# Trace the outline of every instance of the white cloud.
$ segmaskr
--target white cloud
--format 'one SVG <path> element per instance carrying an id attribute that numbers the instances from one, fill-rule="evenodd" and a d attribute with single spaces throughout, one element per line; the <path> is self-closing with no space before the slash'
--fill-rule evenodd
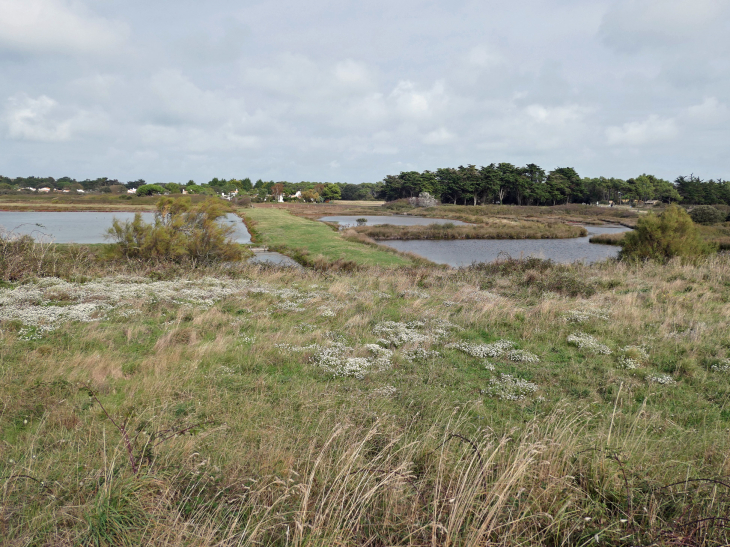
<path id="1" fill-rule="evenodd" d="M 683 116 L 690 122 L 704 125 L 713 126 L 727 123 L 730 112 L 727 106 L 714 97 L 708 97 L 701 103 L 688 107 Z"/>
<path id="2" fill-rule="evenodd" d="M 158 113 L 162 114 L 162 118 L 171 123 L 221 123 L 232 119 L 241 120 L 245 115 L 245 111 L 241 102 L 227 97 L 219 91 L 203 91 L 178 70 L 164 70 L 152 76 L 150 86 L 153 96 L 157 98 L 155 108 Z"/>
<path id="3" fill-rule="evenodd" d="M 118 22 L 110 21 L 92 14 L 82 7 L 79 2 L 70 3 L 64 0 L 0 0 L 0 49 L 36 53 L 81 53 L 94 54 L 116 50 L 128 35 L 126 26 Z"/>
<path id="4" fill-rule="evenodd" d="M 618 50 L 625 51 L 634 51 L 646 47 L 666 47 L 677 46 L 688 40 L 704 37 L 717 22 L 722 21 L 729 11 L 728 2 L 720 0 L 623 0 L 613 3 L 605 15 L 600 28 L 600 33 L 605 43 Z"/>
<path id="5" fill-rule="evenodd" d="M 573 105 L 554 107 L 548 107 L 538 104 L 531 104 L 524 110 L 531 119 L 542 124 L 561 125 L 559 126 L 581 121 L 590 110 L 586 108 L 578 105 Z"/>
<path id="6" fill-rule="evenodd" d="M 19 140 L 50 142 L 68 141 L 78 134 L 98 131 L 106 126 L 105 115 L 77 109 L 69 108 L 62 108 L 57 101 L 45 95 L 34 98 L 21 94 L 8 99 L 4 117 L 7 127 L 8 136 L 12 139 Z"/>
<path id="7" fill-rule="evenodd" d="M 676 138 L 679 133 L 677 125 L 675 120 L 671 118 L 662 118 L 656 115 L 652 115 L 642 122 L 630 122 L 623 124 L 621 127 L 615 126 L 608 127 L 605 132 L 608 144 L 614 146 L 639 146 L 662 142 L 670 141 Z"/>
<path id="8" fill-rule="evenodd" d="M 444 127 L 438 129 L 428 133 L 423 137 L 423 141 L 425 144 L 438 145 L 448 144 L 454 139 L 454 135 Z"/>
<path id="9" fill-rule="evenodd" d="M 444 83 L 441 81 L 436 82 L 430 90 L 424 91 L 420 91 L 414 83 L 406 80 L 407 81 L 400 81 L 389 95 L 389 99 L 394 102 L 397 113 L 404 117 L 417 119 L 429 117 L 434 113 L 434 109 L 446 100 L 445 94 Z"/>

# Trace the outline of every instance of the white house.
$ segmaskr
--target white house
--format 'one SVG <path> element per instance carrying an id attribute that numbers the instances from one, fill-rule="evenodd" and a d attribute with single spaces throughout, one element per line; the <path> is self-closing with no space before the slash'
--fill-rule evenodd
<path id="1" fill-rule="evenodd" d="M 128 189 L 127 192 L 129 194 L 136 194 L 136 189 Z"/>
<path id="2" fill-rule="evenodd" d="M 39 188 L 38 191 L 40 193 L 49 193 L 51 189 L 48 187 L 41 187 L 43 188 Z"/>

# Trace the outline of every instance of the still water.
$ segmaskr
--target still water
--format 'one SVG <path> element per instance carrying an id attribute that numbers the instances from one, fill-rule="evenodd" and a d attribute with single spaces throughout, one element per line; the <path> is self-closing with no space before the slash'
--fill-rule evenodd
<path id="1" fill-rule="evenodd" d="M 134 213 L 130 212 L 0 212 L 0 227 L 17 234 L 25 234 L 30 235 L 36 239 L 58 243 L 68 243 L 91 244 L 109 242 L 104 238 L 107 229 L 111 227 L 113 218 L 123 221 L 134 219 Z M 236 214 L 228 214 L 219 221 L 234 228 L 232 239 L 239 243 L 251 243 L 251 237 L 245 225 Z M 141 213 L 144 221 L 148 223 L 154 221 L 154 213 Z"/>
<path id="2" fill-rule="evenodd" d="M 419 226 L 433 224 L 444 224 L 451 223 L 455 225 L 464 225 L 468 223 L 456 220 L 442 219 L 395 215 L 367 216 L 344 215 L 342 216 L 327 216 L 319 218 L 320 221 L 331 222 L 335 222 L 344 227 L 348 227 L 357 226 L 357 219 L 366 219 L 367 221 L 364 225 L 372 226 L 377 225 L 386 225 L 384 224 L 403 226 Z"/>
<path id="3" fill-rule="evenodd" d="M 619 246 L 595 244 L 588 243 L 592 235 L 626 232 L 630 229 L 623 226 L 605 226 L 585 226 L 589 236 L 577 238 L 557 239 L 487 240 L 483 239 L 461 240 L 410 240 L 382 241 L 381 243 L 401 251 L 415 253 L 431 261 L 456 267 L 470 265 L 475 262 L 490 262 L 509 256 L 516 258 L 537 257 L 564 263 L 579 261 L 594 262 L 618 256 Z"/>
<path id="4" fill-rule="evenodd" d="M 280 253 L 271 251 L 255 251 L 255 255 L 248 260 L 249 263 L 258 264 L 266 264 L 284 267 L 292 267 L 302 269 L 301 265 L 289 257 Z"/>

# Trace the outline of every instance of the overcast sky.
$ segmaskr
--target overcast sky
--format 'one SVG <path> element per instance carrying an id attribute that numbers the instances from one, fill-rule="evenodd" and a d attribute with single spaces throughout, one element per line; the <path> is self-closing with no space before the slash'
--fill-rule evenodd
<path id="1" fill-rule="evenodd" d="M 631 177 L 646 172 L 673 180 L 677 175 L 693 173 L 704 178 L 730 178 L 730 0 L 488 0 L 466 1 L 374 0 L 351 2 L 340 0 L 0 0 L 0 175 L 11 176 L 100 177 L 161 182 L 231 178 L 371 182 L 401 171 L 505 161 L 520 165 L 533 162 L 547 169 L 571 165 L 583 176 Z"/>

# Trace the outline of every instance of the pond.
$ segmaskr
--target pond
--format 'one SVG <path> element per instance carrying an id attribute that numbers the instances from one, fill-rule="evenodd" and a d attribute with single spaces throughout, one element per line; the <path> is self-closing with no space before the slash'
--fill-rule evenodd
<path id="1" fill-rule="evenodd" d="M 18 234 L 26 234 L 38 239 L 62 243 L 94 244 L 109 242 L 104 238 L 107 229 L 111 227 L 113 218 L 117 218 L 121 221 L 133 220 L 135 212 L 76 212 L 0 212 L 0 227 Z M 219 222 L 233 227 L 235 231 L 232 235 L 233 240 L 239 243 L 251 243 L 251 237 L 245 225 L 237 215 L 230 213 Z M 154 218 L 154 213 L 150 212 L 141 213 L 144 222 L 152 222 Z"/>
<path id="2" fill-rule="evenodd" d="M 596 262 L 617 256 L 621 247 L 617 246 L 589 243 L 589 238 L 594 235 L 616 233 L 628 231 L 628 227 L 603 225 L 605 226 L 585 226 L 589 236 L 577 238 L 557 239 L 487 240 L 483 239 L 461 240 L 435 240 L 381 241 L 380 243 L 401 251 L 415 253 L 433 262 L 457 267 L 470 265 L 475 262 L 492 262 L 507 255 L 515 258 L 538 257 L 562 263 L 569 263 L 577 261 Z"/>
<path id="3" fill-rule="evenodd" d="M 248 260 L 249 263 L 258 264 L 266 264 L 284 267 L 292 267 L 302 269 L 301 265 L 289 257 L 280 253 L 271 251 L 254 251 L 255 255 Z"/>
<path id="4" fill-rule="evenodd" d="M 443 224 L 466 225 L 467 223 L 461 221 L 455 220 L 397 215 L 364 216 L 346 215 L 341 216 L 327 216 L 317 219 L 324 222 L 334 222 L 339 224 L 344 227 L 350 227 L 357 226 L 357 219 L 366 219 L 367 221 L 364 225 L 370 226 L 387 224 L 401 226 L 418 226 L 434 224 Z"/>

